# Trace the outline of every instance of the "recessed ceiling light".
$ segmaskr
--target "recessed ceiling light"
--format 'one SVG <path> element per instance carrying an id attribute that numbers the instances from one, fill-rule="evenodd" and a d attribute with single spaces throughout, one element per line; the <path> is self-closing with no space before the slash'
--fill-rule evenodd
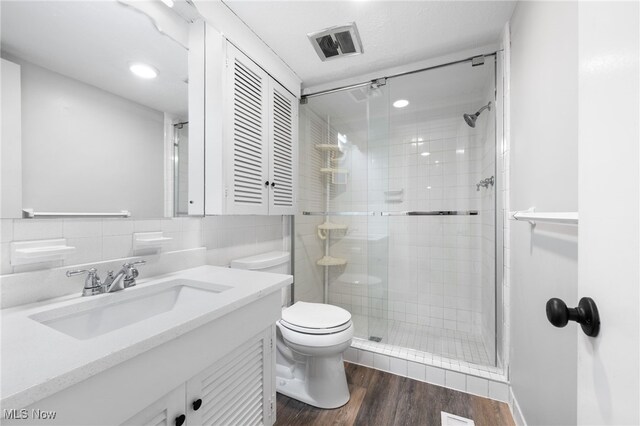
<path id="1" fill-rule="evenodd" d="M 439 160 L 437 160 L 436 159 L 435 164 L 439 164 Z"/>
<path id="2" fill-rule="evenodd" d="M 402 99 L 394 102 L 393 105 L 396 108 L 402 108 L 406 107 L 409 103 L 409 101 L 407 100 Z"/>
<path id="3" fill-rule="evenodd" d="M 432 187 L 431 186 L 427 186 L 427 188 L 429 191 Z"/>
<path id="4" fill-rule="evenodd" d="M 457 149 L 456 152 L 458 154 L 464 154 L 465 152 L 465 150 L 463 149 Z"/>
<path id="5" fill-rule="evenodd" d="M 158 71 L 154 68 L 146 64 L 142 63 L 132 63 L 130 66 L 130 71 L 137 76 L 144 79 L 152 79 L 157 77 Z"/>
<path id="6" fill-rule="evenodd" d="M 429 156 L 430 154 L 430 152 L 422 152 L 421 155 L 424 156 Z"/>
<path id="7" fill-rule="evenodd" d="M 172 0 L 159 0 L 170 8 L 173 8 L 174 4 L 174 1 Z"/>

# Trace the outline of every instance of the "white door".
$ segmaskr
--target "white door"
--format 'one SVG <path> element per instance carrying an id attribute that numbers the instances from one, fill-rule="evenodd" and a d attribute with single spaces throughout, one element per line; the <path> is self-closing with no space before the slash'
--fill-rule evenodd
<path id="1" fill-rule="evenodd" d="M 269 215 L 292 215 L 296 213 L 297 172 L 298 122 L 298 103 L 296 98 L 277 82 L 271 79 L 269 93 L 270 118 L 269 123 L 269 170 L 270 180 L 269 203 Z"/>
<path id="2" fill-rule="evenodd" d="M 160 425 L 165 426 L 174 426 L 180 424 L 186 424 L 185 401 L 185 385 L 182 385 L 138 413 L 122 424 L 124 425 L 141 426 L 156 426 Z"/>
<path id="3" fill-rule="evenodd" d="M 640 7 L 638 2 L 580 2 L 579 7 L 579 276 L 578 295 L 591 297 L 596 303 L 600 314 L 601 328 L 598 336 L 591 339 L 578 330 L 578 387 L 577 412 L 578 424 L 618 425 L 640 423 L 640 339 L 639 292 L 640 224 L 639 97 L 640 84 L 639 49 Z"/>
<path id="4" fill-rule="evenodd" d="M 227 85 L 228 103 L 225 109 L 225 122 L 227 123 L 224 140 L 226 163 L 232 165 L 227 169 L 226 214 L 268 214 L 268 191 L 270 183 L 268 173 L 268 119 L 269 111 L 268 100 L 269 76 L 249 58 L 228 42 L 227 47 Z"/>

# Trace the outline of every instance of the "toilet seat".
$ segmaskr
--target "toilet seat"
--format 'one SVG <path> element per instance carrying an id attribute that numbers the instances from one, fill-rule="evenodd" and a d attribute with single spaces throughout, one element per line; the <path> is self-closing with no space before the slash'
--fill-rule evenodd
<path id="1" fill-rule="evenodd" d="M 284 327 L 297 332 L 306 334 L 319 335 L 331 334 L 338 333 L 347 329 L 351 324 L 351 320 L 345 323 L 335 327 L 329 328 L 309 328 L 298 326 L 294 324 L 291 324 L 284 320 L 280 320 L 280 324 Z"/>
<path id="2" fill-rule="evenodd" d="M 336 306 L 318 303 L 296 302 L 295 304 L 283 310 L 282 315 L 281 325 L 293 331 L 308 334 L 321 335 L 338 333 L 347 329 L 351 324 L 351 314 L 346 310 Z"/>

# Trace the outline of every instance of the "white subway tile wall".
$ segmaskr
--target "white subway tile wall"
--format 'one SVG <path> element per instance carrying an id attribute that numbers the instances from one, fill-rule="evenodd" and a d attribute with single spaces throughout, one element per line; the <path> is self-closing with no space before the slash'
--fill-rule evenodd
<path id="1" fill-rule="evenodd" d="M 317 236 L 317 226 L 326 220 L 347 226 L 347 231 L 330 231 L 330 256 L 346 259 L 346 266 L 329 268 L 329 302 L 349 310 L 356 319 L 356 338 L 378 337 L 391 344 L 428 351 L 481 364 L 493 364 L 495 357 L 494 315 L 495 267 L 492 231 L 495 227 L 494 187 L 476 189 L 476 183 L 495 174 L 495 128 L 492 123 L 495 111 L 481 115 L 474 130 L 462 121 L 463 113 L 475 110 L 490 98 L 488 89 L 483 96 L 443 107 L 408 126 L 392 120 L 384 138 L 375 138 L 375 128 L 363 135 L 335 116 L 327 120 L 306 107 L 301 115 L 300 178 L 301 211 L 344 211 L 479 210 L 479 216 L 329 216 L 296 216 L 296 300 L 323 301 L 324 268 L 315 264 L 325 253 L 325 242 Z M 316 148 L 320 144 L 336 144 L 338 132 L 347 135 L 349 146 L 335 163 L 327 163 L 326 153 Z M 349 171 L 345 184 L 337 184 L 319 168 L 334 165 Z M 494 84 L 492 80 L 487 82 L 487 89 Z M 329 188 L 329 205 L 325 203 Z"/>
<path id="2" fill-rule="evenodd" d="M 2 260 L 0 266 L 0 275 L 44 269 L 55 267 L 124 258 L 134 256 L 133 247 L 133 233 L 162 231 L 164 236 L 173 238 L 162 250 L 167 252 L 202 247 L 207 247 L 210 264 L 225 266 L 234 258 L 247 256 L 270 250 L 282 250 L 288 247 L 288 220 L 280 216 L 216 216 L 203 218 L 197 217 L 185 217 L 161 219 L 47 219 L 40 220 L 24 219 L 0 219 L 1 227 Z M 19 266 L 11 266 L 9 252 L 10 242 L 47 239 L 66 238 L 67 244 L 76 248 L 76 252 L 63 261 Z"/>

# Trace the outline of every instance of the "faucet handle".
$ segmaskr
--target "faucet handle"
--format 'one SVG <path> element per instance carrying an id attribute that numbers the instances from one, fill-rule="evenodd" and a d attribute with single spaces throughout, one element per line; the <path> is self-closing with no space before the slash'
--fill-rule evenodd
<path id="1" fill-rule="evenodd" d="M 95 268 L 90 268 L 90 269 L 70 270 L 66 271 L 66 277 L 70 277 L 87 273 L 90 275 L 94 275 L 94 277 L 97 273 L 97 269 Z"/>
<path id="2" fill-rule="evenodd" d="M 66 272 L 67 277 L 70 277 L 87 273 L 87 276 L 85 280 L 83 291 L 83 296 L 85 296 L 103 293 L 104 289 L 100 278 L 97 273 L 97 268 L 91 268 L 84 270 L 71 270 Z"/>
<path id="3" fill-rule="evenodd" d="M 138 265 L 146 264 L 146 260 L 137 260 L 139 261 L 129 262 L 124 264 L 122 268 L 126 270 L 126 275 L 124 278 L 124 284 L 125 288 L 137 285 L 135 279 L 140 275 L 136 267 Z"/>

